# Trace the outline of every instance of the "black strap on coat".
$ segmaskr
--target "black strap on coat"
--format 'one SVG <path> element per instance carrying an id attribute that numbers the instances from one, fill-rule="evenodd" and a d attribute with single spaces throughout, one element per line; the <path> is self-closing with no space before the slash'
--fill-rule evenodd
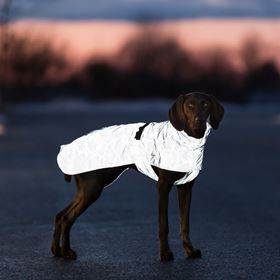
<path id="1" fill-rule="evenodd" d="M 139 128 L 139 129 L 136 133 L 135 138 L 136 140 L 140 140 L 142 134 L 145 127 L 149 125 L 149 123 L 146 123 L 146 124 L 140 127 Z"/>

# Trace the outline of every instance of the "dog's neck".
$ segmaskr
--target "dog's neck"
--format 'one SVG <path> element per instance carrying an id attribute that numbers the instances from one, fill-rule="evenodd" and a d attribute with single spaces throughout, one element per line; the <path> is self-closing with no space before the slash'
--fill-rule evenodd
<path id="1" fill-rule="evenodd" d="M 206 126 L 204 129 L 194 130 L 193 130 L 188 127 L 187 126 L 184 130 L 184 132 L 188 134 L 188 135 L 197 139 L 200 139 L 204 137 L 206 129 Z"/>

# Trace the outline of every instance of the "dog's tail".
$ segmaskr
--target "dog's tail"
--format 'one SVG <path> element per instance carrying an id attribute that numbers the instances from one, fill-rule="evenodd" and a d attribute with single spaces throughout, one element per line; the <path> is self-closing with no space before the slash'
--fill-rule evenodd
<path id="1" fill-rule="evenodd" d="M 71 175 L 64 174 L 64 178 L 66 182 L 71 182 Z"/>

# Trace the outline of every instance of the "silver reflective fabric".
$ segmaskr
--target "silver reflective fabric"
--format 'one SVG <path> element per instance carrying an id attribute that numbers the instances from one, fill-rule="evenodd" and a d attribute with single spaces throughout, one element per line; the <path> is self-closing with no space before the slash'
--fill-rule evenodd
<path id="1" fill-rule="evenodd" d="M 157 122 L 149 123 L 143 130 L 140 140 L 135 139 L 136 134 L 145 123 L 138 123 L 112 126 L 97 130 L 81 137 L 66 145 L 62 145 L 59 153 L 57 159 L 58 164 L 63 173 L 73 175 L 95 170 L 105 168 L 134 164 L 140 172 L 157 181 L 158 177 L 153 170 L 152 165 L 167 170 L 186 173 L 182 178 L 175 182 L 175 185 L 183 184 L 191 181 L 196 178 L 202 168 L 204 146 L 211 129 L 211 125 L 207 123 L 207 127 L 203 138 L 197 139 L 188 135 L 183 131 L 178 131 L 173 127 L 169 121 L 158 123 Z"/>

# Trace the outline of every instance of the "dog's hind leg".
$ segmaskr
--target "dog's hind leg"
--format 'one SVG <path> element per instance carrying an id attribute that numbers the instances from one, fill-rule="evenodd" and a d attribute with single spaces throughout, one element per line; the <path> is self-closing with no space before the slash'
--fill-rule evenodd
<path id="1" fill-rule="evenodd" d="M 72 226 L 77 218 L 93 203 L 99 198 L 101 194 L 104 187 L 112 183 L 116 179 L 117 179 L 124 170 L 128 168 L 128 166 L 123 166 L 119 167 L 102 169 L 98 170 L 77 175 L 75 177 L 77 185 L 77 192 L 75 197 L 72 203 L 66 208 L 61 212 L 57 215 L 60 221 L 60 231 L 62 232 L 56 233 L 61 235 L 61 247 L 60 254 L 63 258 L 68 259 L 76 259 L 76 253 L 71 249 L 70 244 L 70 231 Z M 56 240 L 60 240 L 60 236 L 58 239 L 56 235 Z"/>
<path id="2" fill-rule="evenodd" d="M 61 234 L 61 218 L 72 206 L 75 201 L 74 199 L 68 206 L 57 214 L 55 218 L 54 229 L 53 238 L 51 248 L 53 255 L 58 257 L 61 256 L 60 240 Z"/>
<path id="3" fill-rule="evenodd" d="M 71 207 L 62 215 L 61 220 L 61 254 L 63 258 L 68 259 L 76 259 L 76 253 L 71 249 L 70 244 L 70 231 L 73 224 L 78 217 L 94 202 L 98 199 L 101 193 L 104 186 L 96 182 L 91 184 L 87 184 L 83 183 L 82 188 L 81 186 L 78 190 L 74 205 Z M 78 181 L 77 179 L 77 184 L 79 184 Z"/>

